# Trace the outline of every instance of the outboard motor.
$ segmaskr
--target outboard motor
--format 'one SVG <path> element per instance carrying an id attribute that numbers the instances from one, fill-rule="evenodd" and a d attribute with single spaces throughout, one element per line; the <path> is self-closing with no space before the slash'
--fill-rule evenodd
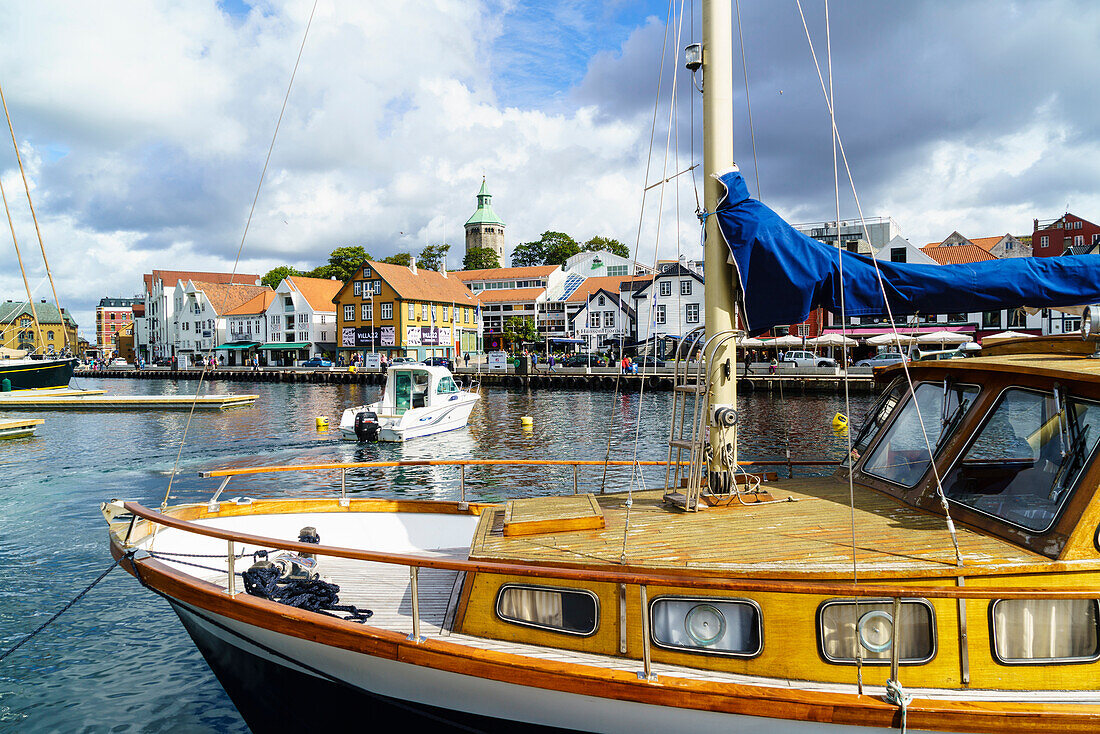
<path id="1" fill-rule="evenodd" d="M 362 411 L 355 415 L 354 431 L 359 442 L 376 442 L 378 439 L 379 425 L 377 414 L 372 411 Z"/>

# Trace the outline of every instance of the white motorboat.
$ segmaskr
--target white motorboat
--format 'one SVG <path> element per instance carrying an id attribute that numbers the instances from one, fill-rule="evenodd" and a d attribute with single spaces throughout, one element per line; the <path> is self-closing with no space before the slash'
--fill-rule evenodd
<path id="1" fill-rule="evenodd" d="M 342 437 L 350 440 L 399 442 L 466 427 L 471 412 L 479 397 L 476 387 L 462 389 L 455 381 L 451 372 L 445 367 L 403 363 L 392 365 L 387 369 L 387 376 L 381 399 L 376 403 L 346 409 L 341 418 L 340 429 Z"/>

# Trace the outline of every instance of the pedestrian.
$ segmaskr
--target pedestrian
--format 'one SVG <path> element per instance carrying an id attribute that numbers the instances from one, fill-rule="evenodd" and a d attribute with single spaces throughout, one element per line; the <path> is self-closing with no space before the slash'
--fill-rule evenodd
<path id="1" fill-rule="evenodd" d="M 470 355 L 467 351 L 464 355 L 464 359 L 465 367 L 469 368 L 468 367 L 470 359 Z"/>
<path id="2" fill-rule="evenodd" d="M 555 355 L 551 354 L 549 357 L 549 361 L 548 365 L 549 369 L 549 372 L 553 372 L 554 367 L 555 363 Z"/>

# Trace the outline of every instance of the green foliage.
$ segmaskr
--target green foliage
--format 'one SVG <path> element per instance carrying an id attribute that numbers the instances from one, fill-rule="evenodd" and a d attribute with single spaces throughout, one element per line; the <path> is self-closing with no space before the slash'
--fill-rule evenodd
<path id="1" fill-rule="evenodd" d="M 538 338 L 538 334 L 535 323 L 533 319 L 513 316 L 506 321 L 504 327 L 504 335 L 512 345 L 517 345 L 522 342 L 535 342 Z"/>
<path id="2" fill-rule="evenodd" d="M 598 236 L 594 236 L 584 244 L 583 251 L 606 251 L 621 257 L 629 259 L 630 255 L 629 248 L 623 243 L 615 239 Z"/>
<path id="3" fill-rule="evenodd" d="M 335 277 L 345 282 L 349 281 L 366 261 L 372 259 L 362 246 L 347 246 L 336 248 L 331 252 L 327 266 L 320 266 L 311 272 L 311 277 L 320 277 L 324 278 Z"/>
<path id="4" fill-rule="evenodd" d="M 463 270 L 475 270 L 495 268 L 501 267 L 496 251 L 491 248 L 483 247 L 472 247 L 466 252 L 463 263 Z"/>
<path id="5" fill-rule="evenodd" d="M 441 271 L 445 264 L 445 258 L 450 248 L 450 244 L 445 244 L 430 245 L 426 246 L 421 252 L 418 258 L 418 267 L 422 267 L 429 270 Z"/>
<path id="6" fill-rule="evenodd" d="M 545 265 L 561 265 L 570 257 L 582 251 L 580 245 L 570 236 L 561 232 L 545 231 L 538 241 L 523 243 L 516 247 L 512 255 L 512 266 L 517 267 Z"/>
<path id="7" fill-rule="evenodd" d="M 411 263 L 411 254 L 407 252 L 402 252 L 385 258 L 380 262 L 408 267 Z"/>
<path id="8" fill-rule="evenodd" d="M 262 284 L 274 289 L 287 277 L 299 276 L 304 274 L 292 266 L 284 265 L 273 268 L 260 279 Z"/>

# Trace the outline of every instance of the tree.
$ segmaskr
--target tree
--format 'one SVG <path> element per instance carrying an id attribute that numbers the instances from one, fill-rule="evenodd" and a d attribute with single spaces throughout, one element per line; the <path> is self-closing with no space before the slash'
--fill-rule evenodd
<path id="1" fill-rule="evenodd" d="M 623 243 L 615 239 L 599 236 L 595 236 L 583 244 L 583 251 L 606 251 L 618 256 L 629 259 L 630 255 L 629 248 Z"/>
<path id="2" fill-rule="evenodd" d="M 447 253 L 450 249 L 450 245 L 445 243 L 436 245 L 427 245 L 421 252 L 418 259 L 418 266 L 423 267 L 430 270 L 441 271 L 445 265 L 445 261 Z"/>
<path id="3" fill-rule="evenodd" d="M 292 266 L 284 265 L 275 267 L 266 273 L 261 279 L 261 283 L 273 289 L 277 288 L 285 277 L 299 276 L 304 274 Z"/>
<path id="4" fill-rule="evenodd" d="M 390 264 L 408 267 L 411 263 L 411 255 L 407 252 L 403 252 L 383 258 L 382 262 Z"/>
<path id="5" fill-rule="evenodd" d="M 326 274 L 313 277 L 335 277 L 345 282 L 349 281 L 365 262 L 372 259 L 362 246 L 347 246 L 334 249 L 330 255 L 327 268 L 323 265 L 313 271 L 317 273 L 322 272 Z"/>
<path id="6" fill-rule="evenodd" d="M 533 319 L 513 316 L 506 321 L 504 328 L 504 335 L 512 345 L 517 346 L 523 342 L 535 342 L 538 338 L 538 333 Z"/>
<path id="7" fill-rule="evenodd" d="M 463 270 L 475 270 L 496 268 L 500 267 L 498 255 L 494 249 L 485 247 L 471 247 L 465 254 L 463 265 Z"/>
<path id="8" fill-rule="evenodd" d="M 516 267 L 544 265 L 562 265 L 570 257 L 582 251 L 580 245 L 571 237 L 565 233 L 550 231 L 545 231 L 538 241 L 523 243 L 516 247 L 512 255 L 512 265 Z"/>

